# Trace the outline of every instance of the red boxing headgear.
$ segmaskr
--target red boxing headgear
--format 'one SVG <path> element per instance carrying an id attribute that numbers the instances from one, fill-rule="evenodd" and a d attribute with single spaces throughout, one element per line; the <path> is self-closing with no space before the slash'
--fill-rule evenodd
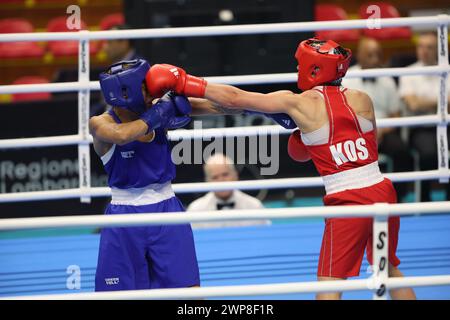
<path id="1" fill-rule="evenodd" d="M 338 79 L 344 77 L 349 66 L 352 54 L 350 49 L 343 48 L 335 42 L 331 40 L 324 41 L 313 38 L 301 42 L 298 47 L 295 56 L 298 63 L 298 88 L 304 91 L 312 88 L 318 85 L 327 83 Z"/>

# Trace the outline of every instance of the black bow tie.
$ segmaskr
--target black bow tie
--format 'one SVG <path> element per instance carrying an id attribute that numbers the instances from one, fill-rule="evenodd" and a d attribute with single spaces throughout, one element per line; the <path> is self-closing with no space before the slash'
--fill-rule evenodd
<path id="1" fill-rule="evenodd" d="M 217 203 L 217 210 L 222 210 L 224 208 L 232 208 L 230 209 L 234 208 L 235 204 L 234 202 L 227 202 L 223 203 Z"/>
<path id="2" fill-rule="evenodd" d="M 376 77 L 364 77 L 366 78 L 362 78 L 363 83 L 366 82 L 370 82 L 374 83 L 378 80 L 377 79 Z"/>

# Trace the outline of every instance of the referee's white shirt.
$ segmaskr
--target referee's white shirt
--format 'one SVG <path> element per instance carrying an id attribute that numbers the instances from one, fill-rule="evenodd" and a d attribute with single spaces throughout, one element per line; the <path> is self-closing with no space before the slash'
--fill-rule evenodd
<path id="1" fill-rule="evenodd" d="M 195 200 L 188 206 L 187 211 L 212 211 L 217 210 L 217 204 L 234 203 L 234 207 L 231 208 L 225 207 L 221 210 L 244 209 L 263 209 L 264 207 L 261 201 L 258 199 L 242 192 L 238 190 L 235 190 L 230 198 L 224 201 L 215 196 L 214 192 L 210 192 L 200 198 Z M 193 229 L 206 228 L 235 227 L 237 226 L 266 225 L 270 224 L 270 220 L 244 220 L 240 221 L 231 221 L 209 222 L 192 223 Z"/>

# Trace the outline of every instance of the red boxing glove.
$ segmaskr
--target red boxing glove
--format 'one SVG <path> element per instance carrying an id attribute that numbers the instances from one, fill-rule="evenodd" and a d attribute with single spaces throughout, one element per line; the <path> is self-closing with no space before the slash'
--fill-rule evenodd
<path id="1" fill-rule="evenodd" d="M 290 136 L 288 142 L 288 153 L 291 158 L 296 161 L 301 162 L 305 162 L 310 160 L 311 158 L 301 138 L 301 133 L 299 129 L 296 129 Z"/>
<path id="2" fill-rule="evenodd" d="M 193 97 L 204 97 L 207 82 L 203 79 L 188 74 L 181 68 L 167 64 L 154 64 L 147 73 L 145 81 L 150 94 L 153 97 L 160 97 L 169 91 L 174 91 L 178 94 Z"/>

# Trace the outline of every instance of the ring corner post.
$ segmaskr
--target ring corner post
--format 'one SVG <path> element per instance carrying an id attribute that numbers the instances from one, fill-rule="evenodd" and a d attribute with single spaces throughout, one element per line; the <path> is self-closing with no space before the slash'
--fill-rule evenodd
<path id="1" fill-rule="evenodd" d="M 78 62 L 78 81 L 82 88 L 78 91 L 78 134 L 81 140 L 78 146 L 78 157 L 79 177 L 80 199 L 81 203 L 91 203 L 91 197 L 90 193 L 91 183 L 90 156 L 90 139 L 88 121 L 89 123 L 90 109 L 89 69 L 90 71 L 89 57 L 89 39 L 88 37 L 89 31 L 83 30 L 78 32 L 82 35 L 79 40 L 79 49 L 78 53 L 79 57 Z"/>
<path id="2" fill-rule="evenodd" d="M 388 271 L 389 267 L 388 252 L 388 228 L 389 206 L 385 203 L 378 203 L 374 205 L 375 210 L 376 210 L 373 223 L 373 280 L 375 285 L 374 287 L 373 300 L 387 300 L 387 281 L 389 276 Z"/>
<path id="3" fill-rule="evenodd" d="M 449 156 L 447 131 L 448 111 L 448 77 L 449 73 L 448 50 L 448 31 L 449 15 L 443 14 L 438 16 L 437 34 L 438 36 L 438 66 L 447 69 L 440 74 L 440 83 L 438 99 L 437 114 L 439 118 L 439 122 L 437 126 L 437 140 L 438 160 L 439 182 L 442 183 L 449 183 Z"/>

